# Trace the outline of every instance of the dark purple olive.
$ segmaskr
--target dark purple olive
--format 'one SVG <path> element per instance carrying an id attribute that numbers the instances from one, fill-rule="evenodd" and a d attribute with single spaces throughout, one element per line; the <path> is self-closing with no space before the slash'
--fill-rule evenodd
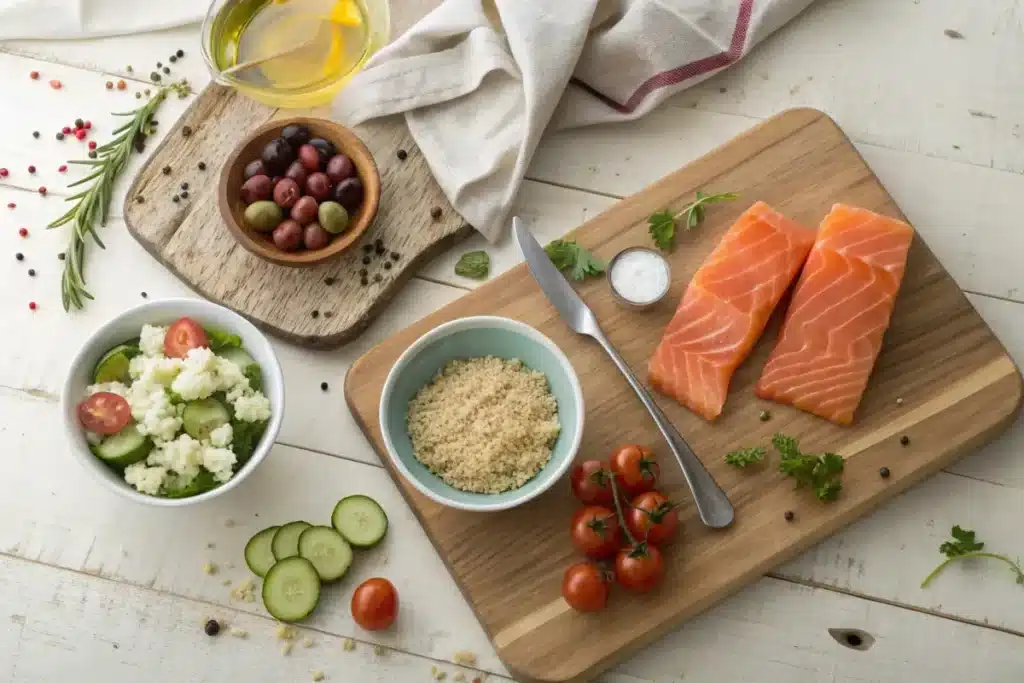
<path id="1" fill-rule="evenodd" d="M 310 130 L 305 126 L 301 124 L 290 124 L 285 126 L 281 133 L 281 137 L 285 140 L 296 150 L 303 145 L 309 142 L 311 135 Z"/>
<path id="2" fill-rule="evenodd" d="M 285 177 L 293 179 L 298 183 L 300 187 L 304 187 L 307 179 L 307 172 L 300 161 L 296 160 L 291 164 L 285 172 Z"/>
<path id="3" fill-rule="evenodd" d="M 325 161 L 336 155 L 337 151 L 335 145 L 326 139 L 320 138 L 313 138 L 308 141 L 309 143 L 321 152 Z"/>
<path id="4" fill-rule="evenodd" d="M 339 183 L 348 178 L 356 175 L 356 168 L 351 158 L 344 154 L 337 154 L 329 159 L 326 168 L 326 172 L 333 183 Z"/>
<path id="5" fill-rule="evenodd" d="M 267 169 L 276 175 L 282 174 L 295 158 L 296 153 L 286 141 L 280 138 L 277 138 L 267 143 L 262 151 L 261 158 Z"/>
<path id="6" fill-rule="evenodd" d="M 290 213 L 291 218 L 298 222 L 300 225 L 304 226 L 309 224 L 316 220 L 318 213 L 318 203 L 312 196 L 303 196 L 293 206 Z"/>
<path id="7" fill-rule="evenodd" d="M 341 182 L 334 187 L 332 194 L 333 200 L 342 205 L 350 215 L 353 215 L 359 207 L 363 200 L 364 190 L 362 183 L 358 178 L 350 178 Z"/>
<path id="8" fill-rule="evenodd" d="M 279 224 L 272 232 L 272 240 L 276 247 L 285 251 L 294 251 L 300 248 L 303 243 L 303 229 L 296 220 L 286 219 Z"/>
<path id="9" fill-rule="evenodd" d="M 292 178 L 282 178 L 273 189 L 273 196 L 274 202 L 283 209 L 287 210 L 293 208 L 302 196 L 302 192 L 298 184 Z"/>
<path id="10" fill-rule="evenodd" d="M 298 159 L 306 170 L 310 172 L 314 172 L 319 171 L 322 167 L 321 153 L 316 148 L 309 144 L 301 146 L 298 151 Z"/>
<path id="11" fill-rule="evenodd" d="M 272 181 L 265 175 L 257 175 L 246 180 L 241 187 L 240 194 L 242 201 L 247 205 L 252 204 L 253 202 L 270 199 L 273 189 Z"/>
<path id="12" fill-rule="evenodd" d="M 257 159 L 248 163 L 245 167 L 244 172 L 244 178 L 247 179 L 257 175 L 269 175 L 267 169 L 262 160 Z"/>
<path id="13" fill-rule="evenodd" d="M 306 249 L 311 250 L 316 250 L 324 248 L 331 242 L 331 235 L 318 223 L 314 222 L 305 226 L 303 236 Z"/>
<path id="14" fill-rule="evenodd" d="M 305 187 L 307 194 L 320 201 L 326 200 L 329 196 L 333 185 L 327 175 L 321 172 L 315 172 L 308 176 Z"/>

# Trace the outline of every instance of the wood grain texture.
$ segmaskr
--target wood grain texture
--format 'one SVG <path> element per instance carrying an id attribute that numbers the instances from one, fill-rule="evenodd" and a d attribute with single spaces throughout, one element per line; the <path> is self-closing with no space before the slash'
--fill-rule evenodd
<path id="1" fill-rule="evenodd" d="M 890 329 L 853 427 L 840 427 L 797 410 L 757 399 L 752 390 L 778 331 L 777 315 L 748 361 L 736 373 L 725 412 L 713 426 L 663 397 L 658 401 L 727 492 L 738 511 L 735 526 L 721 533 L 701 526 L 678 471 L 665 467 L 664 488 L 682 502 L 683 540 L 667 550 L 667 580 L 659 590 L 644 597 L 615 596 L 607 612 L 591 617 L 573 613 L 559 596 L 562 571 L 575 558 L 564 530 L 576 505 L 566 485 L 517 510 L 481 516 L 444 508 L 426 500 L 391 472 L 510 670 L 523 680 L 550 681 L 586 680 L 769 570 L 826 537 L 914 483 L 997 435 L 1014 417 L 1021 401 L 1021 376 L 1001 345 L 918 235 L 914 242 Z M 691 275 L 736 217 L 758 198 L 798 221 L 814 227 L 835 201 L 854 204 L 903 219 L 901 212 L 832 120 L 817 110 L 797 109 L 779 115 L 602 213 L 572 234 L 604 259 L 629 246 L 647 243 L 646 218 L 658 209 L 683 206 L 698 189 L 708 192 L 739 191 L 743 199 L 711 207 L 700 229 L 684 234 L 672 257 L 673 291 L 665 305 L 643 314 L 625 310 L 613 302 L 604 279 L 590 280 L 578 287 L 613 342 L 633 369 L 643 369 Z M 571 358 L 584 389 L 588 425 L 580 455 L 601 457 L 622 442 L 648 443 L 664 456 L 665 451 L 647 414 L 597 346 L 573 334 L 559 319 L 522 265 L 382 343 L 355 363 L 346 378 L 346 396 L 358 422 L 388 465 L 376 417 L 381 387 L 394 359 L 420 335 L 446 320 L 469 315 L 498 314 L 526 322 L 551 337 Z M 732 448 L 766 442 L 776 430 L 795 436 L 807 451 L 834 450 L 847 458 L 843 496 L 831 505 L 798 490 L 771 464 L 753 472 L 733 470 L 721 458 Z M 771 410 L 771 422 L 758 421 L 761 409 Z M 893 472 L 888 480 L 877 475 L 883 465 Z M 795 511 L 795 522 L 783 521 L 785 510 Z M 899 444 L 904 433 L 912 440 L 908 447 Z"/>

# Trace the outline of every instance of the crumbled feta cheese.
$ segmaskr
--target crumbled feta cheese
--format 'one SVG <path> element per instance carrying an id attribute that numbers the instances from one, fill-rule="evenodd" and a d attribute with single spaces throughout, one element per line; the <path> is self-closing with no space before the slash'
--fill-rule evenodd
<path id="1" fill-rule="evenodd" d="M 457 683 L 463 683 L 465 680 L 465 674 L 462 672 L 456 672 L 456 673 L 453 678 L 453 680 Z"/>
<path id="2" fill-rule="evenodd" d="M 213 474 L 214 478 L 223 483 L 228 481 L 233 475 L 233 467 L 236 461 L 236 456 L 232 449 L 207 446 L 202 448 L 202 465 Z"/>
<path id="3" fill-rule="evenodd" d="M 230 592 L 231 599 L 233 599 L 251 603 L 255 601 L 255 597 L 254 593 L 255 585 L 253 579 L 249 578 L 235 585 Z"/>
<path id="4" fill-rule="evenodd" d="M 441 681 L 445 679 L 447 675 L 444 671 L 440 669 L 436 666 L 432 666 L 431 670 L 432 678 L 437 681 Z"/>
<path id="5" fill-rule="evenodd" d="M 189 486 L 196 477 L 195 475 L 188 475 L 176 474 L 169 471 L 164 481 L 164 486 L 165 490 L 179 490 Z M 152 465 L 154 463 L 150 463 L 147 457 L 147 463 Z"/>
<path id="6" fill-rule="evenodd" d="M 140 333 L 140 338 L 139 347 L 143 355 L 153 357 L 163 355 L 164 345 L 164 341 L 167 329 L 166 327 L 144 324 Z"/>
<path id="7" fill-rule="evenodd" d="M 239 638 L 246 638 L 248 635 L 248 631 L 237 627 L 231 627 L 229 632 L 231 636 Z"/>
<path id="8" fill-rule="evenodd" d="M 287 642 L 282 646 L 281 651 L 282 655 L 287 656 L 291 653 L 294 646 L 292 642 Z"/>
<path id="9" fill-rule="evenodd" d="M 206 561 L 203 566 L 203 572 L 208 575 L 213 575 L 217 573 L 218 569 L 217 565 L 210 561 Z"/>
<path id="10" fill-rule="evenodd" d="M 113 393 L 124 398 L 128 398 L 129 387 L 119 382 L 109 382 L 90 385 L 86 389 L 86 395 L 90 396 L 96 393 L 103 392 Z"/>
<path id="11" fill-rule="evenodd" d="M 315 643 L 310 637 L 305 637 L 302 641 L 303 647 L 308 649 L 314 647 Z"/>
<path id="12" fill-rule="evenodd" d="M 230 423 L 225 423 L 210 432 L 209 439 L 210 445 L 221 448 L 230 446 L 233 436 L 233 429 Z"/>
<path id="13" fill-rule="evenodd" d="M 130 387 L 127 398 L 140 433 L 153 436 L 155 442 L 172 441 L 182 424 L 175 407 L 170 403 L 169 397 L 163 387 L 137 381 Z"/>
<path id="14" fill-rule="evenodd" d="M 350 638 L 345 638 L 343 642 L 343 649 L 348 652 L 355 650 L 356 644 L 354 640 Z"/>
<path id="15" fill-rule="evenodd" d="M 248 380 L 244 375 L 238 365 L 222 357 L 217 356 L 214 362 L 215 373 L 218 390 L 227 391 L 242 383 L 248 387 Z"/>
<path id="16" fill-rule="evenodd" d="M 454 654 L 453 659 L 454 663 L 458 665 L 469 666 L 475 666 L 477 662 L 477 656 L 471 652 L 463 650 L 464 651 L 459 651 Z"/>
<path id="17" fill-rule="evenodd" d="M 167 472 L 166 468 L 160 467 L 148 467 L 143 463 L 136 463 L 126 467 L 124 472 L 125 482 L 134 487 L 139 491 L 151 495 L 157 495 L 159 492 Z"/>
<path id="18" fill-rule="evenodd" d="M 280 624 L 277 629 L 276 635 L 277 639 L 287 641 L 294 641 L 298 633 L 297 629 L 293 626 L 282 624 Z"/>
<path id="19" fill-rule="evenodd" d="M 185 401 L 189 401 L 207 398 L 218 389 L 218 380 L 216 375 L 217 363 L 217 358 L 209 348 L 192 348 L 188 353 L 182 364 L 182 368 L 171 384 L 171 389 Z"/>
<path id="20" fill-rule="evenodd" d="M 169 387 L 180 372 L 183 366 L 183 360 L 176 358 L 136 356 L 129 361 L 129 374 L 136 382 L 140 381 L 149 386 L 158 386 Z"/>
<path id="21" fill-rule="evenodd" d="M 233 403 L 235 417 L 240 420 L 248 422 L 259 422 L 269 419 L 271 415 L 270 404 L 269 400 L 261 392 L 257 391 L 249 395 L 244 395 L 236 399 Z"/>
<path id="22" fill-rule="evenodd" d="M 325 677 L 324 671 L 315 670 L 311 672 L 312 681 L 316 682 L 323 681 Z"/>
<path id="23" fill-rule="evenodd" d="M 148 464 L 164 467 L 191 480 L 200 473 L 200 466 L 204 463 L 203 445 L 186 433 L 182 433 L 175 439 L 158 444 L 150 453 L 147 459 Z"/>

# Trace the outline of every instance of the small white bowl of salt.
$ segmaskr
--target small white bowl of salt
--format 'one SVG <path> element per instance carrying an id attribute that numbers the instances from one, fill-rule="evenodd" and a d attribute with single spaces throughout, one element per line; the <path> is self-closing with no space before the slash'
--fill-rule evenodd
<path id="1" fill-rule="evenodd" d="M 671 282 L 670 268 L 666 259 L 655 250 L 643 247 L 631 247 L 619 252 L 611 261 L 608 268 L 610 288 L 615 299 L 625 306 L 635 309 L 646 309 L 660 302 L 668 293 Z"/>

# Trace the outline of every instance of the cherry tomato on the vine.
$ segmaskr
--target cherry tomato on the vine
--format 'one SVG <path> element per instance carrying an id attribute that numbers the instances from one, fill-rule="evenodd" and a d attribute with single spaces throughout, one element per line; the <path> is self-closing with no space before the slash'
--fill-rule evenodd
<path id="1" fill-rule="evenodd" d="M 601 506 L 588 506 L 579 510 L 572 519 L 570 530 L 572 541 L 576 548 L 592 559 L 602 559 L 612 557 L 621 546 L 621 533 L 618 520 L 615 513 L 611 509 Z"/>
<path id="2" fill-rule="evenodd" d="M 615 566 L 615 579 L 628 590 L 640 593 L 648 592 L 659 584 L 664 574 L 664 563 L 661 553 L 657 547 L 641 543 L 635 546 L 621 550 L 616 557 Z"/>
<path id="3" fill-rule="evenodd" d="M 639 541 L 645 541 L 652 545 L 660 545 L 671 539 L 675 535 L 678 524 L 678 507 L 662 494 L 656 491 L 651 491 L 640 494 L 631 501 L 630 508 L 626 513 L 626 525 L 632 535 Z"/>
<path id="4" fill-rule="evenodd" d="M 581 502 L 587 505 L 611 505 L 613 501 L 611 481 L 611 473 L 604 462 L 596 460 L 588 460 L 574 465 L 569 476 L 573 493 Z"/>
<path id="5" fill-rule="evenodd" d="M 569 566 L 564 575 L 562 586 L 562 594 L 567 603 L 574 609 L 581 612 L 591 612 L 603 609 L 606 605 L 610 590 L 610 583 L 604 571 L 596 565 L 590 562 L 582 562 Z"/>
<path id="6" fill-rule="evenodd" d="M 632 496 L 654 489 L 658 480 L 660 469 L 653 456 L 651 449 L 641 445 L 630 444 L 621 446 L 614 451 L 609 460 L 611 469 L 617 478 L 618 484 L 625 489 L 626 493 Z"/>

